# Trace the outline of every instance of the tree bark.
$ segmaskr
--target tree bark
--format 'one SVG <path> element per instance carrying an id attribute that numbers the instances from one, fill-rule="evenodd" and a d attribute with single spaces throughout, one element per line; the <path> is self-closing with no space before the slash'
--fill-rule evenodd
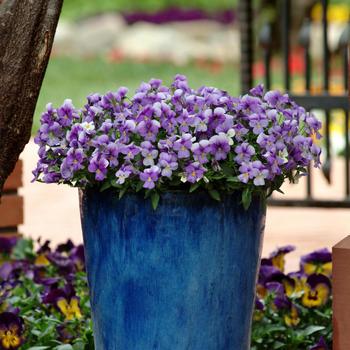
<path id="1" fill-rule="evenodd" d="M 62 6 L 63 0 L 0 0 L 0 197 L 5 180 L 12 171 L 31 134 L 31 129 L 34 111 L 49 58 L 58 21 Z"/>

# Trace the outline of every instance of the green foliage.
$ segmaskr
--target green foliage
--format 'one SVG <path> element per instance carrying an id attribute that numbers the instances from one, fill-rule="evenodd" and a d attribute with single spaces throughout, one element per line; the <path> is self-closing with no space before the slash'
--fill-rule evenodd
<path id="1" fill-rule="evenodd" d="M 146 0 L 140 1 L 118 0 L 101 0 L 97 1 L 93 0 L 66 0 L 63 7 L 62 16 L 64 18 L 71 19 L 107 11 L 117 11 L 124 12 L 139 11 L 152 12 L 171 7 L 176 7 L 194 9 L 201 9 L 207 11 L 218 11 L 235 7 L 238 1 L 236 0 L 219 0 L 215 1 L 207 0 L 194 0 L 190 1 L 184 0 Z"/>
<path id="2" fill-rule="evenodd" d="M 284 319 L 287 312 L 286 310 L 277 310 L 273 303 L 272 297 L 267 301 L 262 319 L 257 319 L 253 322 L 252 335 L 252 346 L 251 350 L 270 350 L 274 349 L 293 350 L 307 350 L 317 343 L 322 335 L 329 345 L 332 341 L 332 312 L 331 299 L 325 306 L 316 309 L 310 308 L 306 308 L 299 304 L 298 306 L 301 311 L 299 316 L 300 320 L 299 324 L 295 326 L 287 326 Z"/>

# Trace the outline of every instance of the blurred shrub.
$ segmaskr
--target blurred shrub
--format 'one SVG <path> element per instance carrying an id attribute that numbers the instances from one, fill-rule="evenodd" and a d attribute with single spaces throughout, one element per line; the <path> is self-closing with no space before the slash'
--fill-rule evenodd
<path id="1" fill-rule="evenodd" d="M 93 0 L 68 0 L 64 2 L 62 17 L 69 19 L 74 19 L 80 17 L 103 12 L 108 11 L 115 11 L 126 12 L 141 11 L 152 12 L 161 10 L 166 8 L 173 7 L 182 8 L 201 9 L 209 12 L 235 8 L 238 3 L 238 0 L 218 0 L 214 1 L 210 0 L 145 0 L 140 1 L 120 0 L 101 0 L 97 1 Z"/>

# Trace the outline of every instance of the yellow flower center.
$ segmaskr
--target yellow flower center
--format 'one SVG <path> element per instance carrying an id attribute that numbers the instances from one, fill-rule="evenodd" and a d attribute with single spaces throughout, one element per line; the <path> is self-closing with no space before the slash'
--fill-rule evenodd
<path id="1" fill-rule="evenodd" d="M 5 330 L 0 331 L 0 338 L 2 347 L 6 349 L 15 348 L 19 346 L 21 342 L 21 340 L 19 336 L 17 334 L 17 327 L 13 327 L 13 329 L 4 331 Z"/>
<path id="2" fill-rule="evenodd" d="M 35 260 L 35 265 L 38 266 L 48 266 L 50 263 L 48 259 L 46 258 L 45 254 L 40 254 L 40 256 L 39 254 Z"/>

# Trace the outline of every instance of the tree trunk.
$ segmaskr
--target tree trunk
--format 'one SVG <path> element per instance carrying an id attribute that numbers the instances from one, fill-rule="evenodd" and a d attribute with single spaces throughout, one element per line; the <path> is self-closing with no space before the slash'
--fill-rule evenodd
<path id="1" fill-rule="evenodd" d="M 5 180 L 12 171 L 20 154 L 23 150 L 30 137 L 34 111 L 49 58 L 58 21 L 62 6 L 63 0 L 0 0 L 0 197 Z"/>

